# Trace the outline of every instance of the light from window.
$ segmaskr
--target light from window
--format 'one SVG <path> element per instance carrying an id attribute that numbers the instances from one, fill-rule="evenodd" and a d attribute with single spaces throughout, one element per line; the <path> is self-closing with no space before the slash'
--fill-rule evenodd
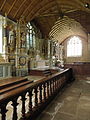
<path id="1" fill-rule="evenodd" d="M 2 53 L 2 29 L 0 25 L 0 53 Z"/>
<path id="2" fill-rule="evenodd" d="M 67 43 L 67 57 L 77 57 L 82 56 L 82 41 L 77 37 L 75 36 L 71 38 Z"/>
<path id="3" fill-rule="evenodd" d="M 36 35 L 34 27 L 30 24 L 30 21 L 27 25 L 28 30 L 27 37 L 27 47 L 28 49 L 33 48 L 35 48 L 36 36 L 34 35 Z"/>

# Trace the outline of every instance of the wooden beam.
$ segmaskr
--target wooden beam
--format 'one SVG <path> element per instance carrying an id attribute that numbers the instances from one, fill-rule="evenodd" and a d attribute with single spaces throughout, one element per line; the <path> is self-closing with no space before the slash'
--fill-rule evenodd
<path id="1" fill-rule="evenodd" d="M 58 1 L 56 0 L 55 2 L 57 7 L 58 13 L 60 16 L 61 17 L 63 17 L 63 13 L 59 4 L 58 5 Z"/>
<path id="2" fill-rule="evenodd" d="M 59 13 L 49 13 L 45 14 L 42 14 L 38 16 L 37 16 L 34 18 L 46 17 L 59 16 Z"/>
<path id="3" fill-rule="evenodd" d="M 19 8 L 17 10 L 13 17 L 14 18 L 15 18 L 19 11 L 22 7 L 23 5 L 27 0 L 24 0 L 21 4 Z"/>
<path id="4" fill-rule="evenodd" d="M 1 6 L 0 11 L 1 11 L 5 4 L 7 0 L 4 0 L 3 4 Z"/>
<path id="5" fill-rule="evenodd" d="M 46 9 L 45 8 L 50 4 L 50 6 L 52 7 L 53 4 L 55 3 L 55 1 L 51 1 L 43 5 L 43 7 L 40 7 L 40 9 L 37 11 L 35 12 L 34 16 L 36 17 L 38 12 L 43 11 L 44 10 L 45 11 Z M 26 18 L 28 22 L 29 15 L 30 16 L 31 12 L 27 15 L 27 18 Z M 45 9 L 45 10 L 44 9 Z M 31 20 L 32 20 L 32 19 Z"/>
<path id="6" fill-rule="evenodd" d="M 32 3 L 28 5 L 26 9 L 24 10 L 22 15 L 24 15 L 31 5 L 31 4 L 36 1 L 37 0 L 33 0 L 33 2 L 30 2 Z M 34 7 L 34 6 L 33 5 L 33 7 Z"/>
<path id="7" fill-rule="evenodd" d="M 11 11 L 15 4 L 17 0 L 13 0 L 15 1 L 12 3 L 12 5 L 8 11 L 7 14 L 8 15 Z"/>

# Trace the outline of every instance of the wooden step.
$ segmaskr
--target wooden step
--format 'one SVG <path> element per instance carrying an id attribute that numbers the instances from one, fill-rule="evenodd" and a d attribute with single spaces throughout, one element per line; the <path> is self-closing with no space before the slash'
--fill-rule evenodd
<path id="1" fill-rule="evenodd" d="M 8 78 L 0 80 L 0 90 L 8 87 L 11 86 L 24 82 L 26 82 L 28 79 L 24 77 L 25 78 L 21 77 L 11 77 L 13 78 Z"/>
<path id="2" fill-rule="evenodd" d="M 4 93 L 12 90 L 23 86 L 29 84 L 33 82 L 34 81 L 26 80 L 28 81 L 24 81 L 20 83 L 16 84 L 14 84 L 11 86 L 5 87 L 7 88 L 2 88 L 0 91 L 0 95 Z"/>
<path id="3" fill-rule="evenodd" d="M 50 75 L 52 74 L 50 70 L 51 69 L 46 69 L 48 70 L 43 71 L 44 75 L 47 75 L 45 76 Z"/>

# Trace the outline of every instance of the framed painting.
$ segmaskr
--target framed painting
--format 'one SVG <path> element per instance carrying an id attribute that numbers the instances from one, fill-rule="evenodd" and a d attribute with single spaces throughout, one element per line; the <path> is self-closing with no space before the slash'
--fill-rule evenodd
<path id="1" fill-rule="evenodd" d="M 21 56 L 19 59 L 19 63 L 22 67 L 23 66 L 26 64 L 26 57 L 25 56 Z"/>

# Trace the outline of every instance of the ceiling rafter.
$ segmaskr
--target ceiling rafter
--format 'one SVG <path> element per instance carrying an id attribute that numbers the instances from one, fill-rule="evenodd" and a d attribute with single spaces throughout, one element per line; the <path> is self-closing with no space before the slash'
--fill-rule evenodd
<path id="1" fill-rule="evenodd" d="M 24 0 L 21 4 L 20 6 L 15 13 L 13 17 L 14 18 L 15 18 L 19 11 L 22 7 L 23 5 L 27 0 Z"/>
<path id="2" fill-rule="evenodd" d="M 64 6 L 67 6 L 67 8 L 64 9 L 68 9 L 68 8 L 70 9 L 70 5 L 69 4 L 66 5 L 66 4 L 65 5 L 64 4 L 60 4 L 58 0 L 56 0 L 57 9 L 58 9 L 59 16 L 63 17 L 64 14 L 67 13 L 76 11 L 79 10 L 75 8 L 76 9 L 66 10 L 66 11 L 63 11 L 60 6 L 60 5 L 62 6 L 64 5 Z M 74 7 L 74 5 L 71 5 L 71 7 Z M 63 11 L 63 12 L 62 12 Z"/>
<path id="3" fill-rule="evenodd" d="M 36 17 L 36 14 L 40 12 L 40 11 L 44 11 L 43 12 L 47 10 L 47 6 L 50 4 L 51 7 L 54 3 L 55 5 L 55 1 L 50 1 L 52 2 L 47 2 L 47 3 L 43 5 L 44 6 L 40 8 L 35 14 Z"/>
<path id="4" fill-rule="evenodd" d="M 61 19 L 60 14 L 65 17 L 65 15 L 69 17 L 74 19 L 82 24 L 85 29 L 90 33 L 90 8 L 86 8 L 85 6 L 85 2 L 86 3 L 90 4 L 90 0 L 69 0 L 71 1 L 65 0 L 0 0 L 1 5 L 0 8 L 1 9 L 0 12 L 1 14 L 5 15 L 5 12 L 8 16 L 8 17 L 13 19 L 14 20 L 18 20 L 23 15 L 26 21 L 27 22 L 32 20 L 34 22 L 35 19 L 37 24 L 38 23 L 45 34 L 49 34 L 50 31 L 55 22 L 56 22 L 58 18 L 59 16 L 61 20 L 64 20 L 62 19 Z M 86 18 L 83 14 L 84 12 L 87 13 L 88 16 Z M 63 21 L 62 21 L 62 25 L 63 25 Z M 79 11 L 81 13 L 77 12 Z M 81 16 L 78 14 L 81 14 Z M 61 25 L 60 27 L 62 27 Z"/>
<path id="5" fill-rule="evenodd" d="M 7 13 L 7 15 L 10 13 L 14 6 L 17 0 L 13 0 L 15 1 L 13 2 L 11 7 L 10 8 Z"/>
<path id="6" fill-rule="evenodd" d="M 4 0 L 2 6 L 1 4 L 0 12 L 2 10 L 7 0 Z"/>
<path id="7" fill-rule="evenodd" d="M 31 3 L 25 10 L 22 14 L 23 15 L 24 15 L 31 5 L 33 3 Z M 31 12 L 36 9 L 36 7 L 32 7 L 34 8 L 29 12 L 32 14 Z M 36 13 L 40 10 L 38 10 L 34 13 Z M 48 3 L 50 3 L 49 1 Z M 34 4 L 34 1 L 33 2 Z M 40 4 L 39 3 L 39 5 L 40 5 Z M 44 6 L 45 6 L 45 5 L 44 4 Z M 41 7 L 40 6 L 40 8 L 41 8 Z"/>
<path id="8" fill-rule="evenodd" d="M 80 8 L 80 4 L 77 4 L 79 3 L 75 0 L 72 0 L 72 2 L 65 1 L 67 2 L 62 1 L 58 1 L 58 5 L 59 4 L 64 7 L 65 6 L 76 8 L 80 9 L 78 8 Z"/>
<path id="9" fill-rule="evenodd" d="M 59 14 L 61 14 L 62 12 L 61 12 L 62 11 L 59 5 L 59 4 L 61 5 L 63 5 L 59 3 L 59 1 L 56 0 L 56 6 L 57 6 L 59 13 L 50 13 L 50 14 L 48 14 L 46 13 L 46 14 L 42 14 L 43 15 L 37 16 L 37 17 L 49 16 L 50 15 L 50 16 L 59 16 Z M 65 11 L 66 14 L 67 12 L 73 12 L 73 11 L 77 11 L 77 9 L 74 9 L 72 10 L 72 9 L 69 11 L 67 10 L 67 11 Z M 40 10 L 36 12 L 35 12 L 35 15 L 37 12 L 41 11 L 41 9 L 43 9 L 43 7 L 42 8 L 40 8 Z M 70 8 L 70 5 L 68 4 L 68 8 Z M 74 5 L 73 5 L 74 8 Z M 58 3 L 59 3 L 59 4 Z M 65 4 L 66 5 L 66 4 Z M 45 6 L 44 6 L 45 7 Z M 36 16 L 36 15 L 35 16 Z"/>
<path id="10" fill-rule="evenodd" d="M 83 4 L 81 1 L 77 0 L 76 1 L 81 7 L 84 6 L 85 1 L 83 1 Z"/>
<path id="11" fill-rule="evenodd" d="M 23 11 L 22 16 L 24 15 L 31 5 L 33 3 L 37 0 L 33 0 L 33 2 L 31 2 L 31 4 L 29 4 L 27 8 Z"/>
<path id="12" fill-rule="evenodd" d="M 43 13 L 46 9 L 44 8 L 47 7 L 50 3 L 51 8 L 54 3 L 55 5 L 55 1 L 52 1 L 47 3 L 37 11 L 34 15 L 36 18 L 37 13 L 40 13 L 38 12 L 43 11 Z M 27 21 L 28 20 L 28 16 L 29 17 L 31 13 L 29 13 L 27 17 Z"/>
<path id="13" fill-rule="evenodd" d="M 57 11 L 56 6 L 55 4 L 51 4 L 53 5 L 51 6 L 45 10 L 43 10 L 42 14 L 38 15 L 40 16 L 43 15 L 41 16 L 45 15 L 49 16 L 49 14 L 53 14 L 54 15 L 58 13 L 58 9 Z M 52 11 L 52 9 L 53 9 L 53 10 Z"/>
<path id="14" fill-rule="evenodd" d="M 49 14 L 45 13 L 47 14 L 43 14 L 35 17 L 35 18 L 46 17 L 51 16 L 49 17 L 54 16 L 59 16 L 58 13 L 47 13 Z"/>
<path id="15" fill-rule="evenodd" d="M 61 15 L 63 14 L 60 6 L 59 4 L 58 6 L 58 1 L 57 0 L 55 1 L 59 15 L 63 16 Z"/>
<path id="16" fill-rule="evenodd" d="M 58 4 L 56 0 L 56 5 L 58 9 L 59 13 L 54 14 L 52 13 L 49 15 L 54 16 L 52 15 L 59 16 L 57 15 L 62 14 L 61 9 Z M 40 15 L 40 17 L 45 16 L 49 16 L 46 14 L 42 15 Z M 42 8 L 38 11 L 37 12 L 39 12 Z M 73 9 L 72 12 L 74 11 Z M 36 14 L 36 12 L 34 13 Z M 49 3 L 50 3 L 50 2 L 49 1 Z M 76 10 L 75 9 L 75 11 L 76 11 Z"/>

